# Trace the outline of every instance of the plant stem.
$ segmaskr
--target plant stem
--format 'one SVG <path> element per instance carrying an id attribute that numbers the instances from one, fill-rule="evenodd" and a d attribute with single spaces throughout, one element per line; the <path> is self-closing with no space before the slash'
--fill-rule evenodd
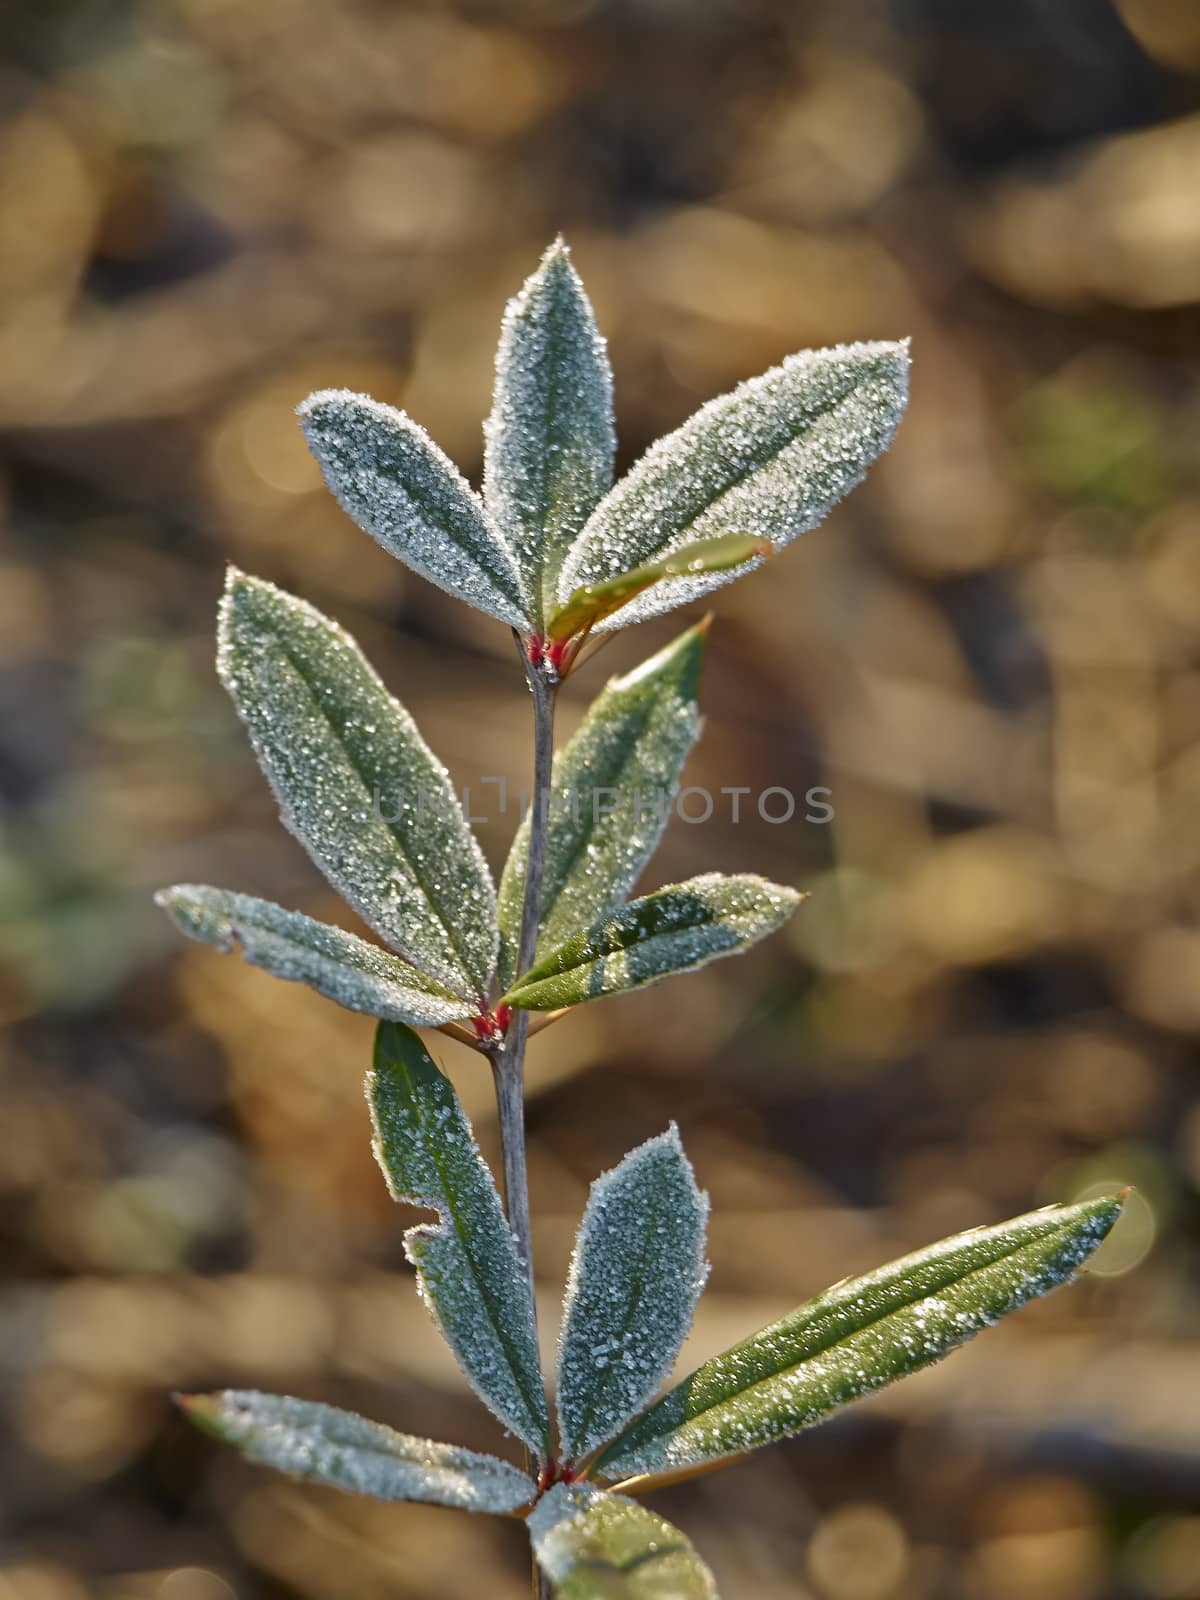
<path id="1" fill-rule="evenodd" d="M 535 1300 L 524 1122 L 524 1065 L 530 1018 L 528 1010 L 515 1009 L 503 1047 L 490 1052 L 497 1100 L 508 1218 L 525 1268 L 531 1302 Z M 536 949 L 551 781 L 555 687 L 535 664 L 527 668 L 534 709 L 534 775 L 531 805 L 526 877 L 516 971 L 521 974 L 531 965 Z"/>
<path id="2" fill-rule="evenodd" d="M 524 1065 L 530 1018 L 528 1010 L 516 1009 L 503 1045 L 489 1051 L 496 1095 L 507 1215 L 525 1271 L 530 1302 L 536 1327 L 536 1315 L 524 1116 Z M 536 948 L 550 796 L 556 683 L 549 681 L 538 664 L 526 663 L 526 671 L 533 701 L 534 723 L 534 767 L 526 875 L 516 971 L 522 973 L 532 964 Z M 548 1600 L 551 1591 L 535 1560 L 533 1568 L 533 1594 L 541 1600 Z"/>
<path id="3" fill-rule="evenodd" d="M 489 1051 L 495 1088 L 502 1155 L 505 1202 L 509 1223 L 525 1273 L 531 1299 L 533 1299 L 531 1232 L 526 1164 L 523 1093 L 523 1059 L 507 1057 L 511 1042 L 506 1047 Z"/>

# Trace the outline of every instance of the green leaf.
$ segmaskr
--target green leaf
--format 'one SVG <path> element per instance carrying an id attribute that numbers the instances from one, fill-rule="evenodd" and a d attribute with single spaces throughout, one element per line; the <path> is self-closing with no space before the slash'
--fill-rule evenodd
<path id="1" fill-rule="evenodd" d="M 593 1183 L 573 1253 L 567 1288 L 558 1365 L 558 1411 L 563 1451 L 569 1460 L 584 1456 L 611 1437 L 648 1401 L 671 1370 L 688 1331 L 707 1273 L 704 1246 L 708 1207 L 672 1123 L 669 1131 L 641 1145 Z"/>
<path id="2" fill-rule="evenodd" d="M 494 968 L 498 939 L 494 890 L 487 865 L 465 818 L 448 774 L 426 745 L 408 712 L 391 696 L 348 634 L 311 606 L 273 586 L 231 570 L 220 616 L 218 666 L 275 793 L 283 819 L 333 885 L 376 933 L 413 965 L 458 995 L 483 996 Z"/>
<path id="3" fill-rule="evenodd" d="M 513 553 L 500 532 L 490 523 L 479 500 L 455 466 L 420 427 L 404 413 L 368 397 L 343 390 L 325 390 L 312 394 L 298 409 L 301 426 L 331 492 L 352 520 L 391 554 L 446 591 L 507 624 L 526 631 L 530 630 L 530 610 Z"/>
<path id="4" fill-rule="evenodd" d="M 593 1469 L 608 1478 L 669 1471 L 741 1453 L 795 1433 L 863 1395 L 934 1362 L 996 1320 L 1069 1279 L 1109 1232 L 1122 1207 L 1118 1196 L 1071 1206 L 1048 1207 L 995 1226 L 957 1235 L 854 1280 L 846 1280 L 709 1362 L 673 1389 L 602 1452 Z"/>
<path id="5" fill-rule="evenodd" d="M 710 872 L 639 898 L 551 951 L 515 982 L 504 997 L 507 1004 L 529 1010 L 556 1010 L 609 994 L 633 990 L 673 974 L 694 970 L 717 958 L 741 952 L 779 927 L 803 898 L 797 892 L 749 874 L 731 876 Z"/>
<path id="6" fill-rule="evenodd" d="M 549 1425 L 530 1297 L 523 1269 L 490 1172 L 482 1157 L 452 1085 L 432 1061 L 418 1037 L 404 1026 L 383 1022 L 377 1031 L 373 1070 L 368 1074 L 367 1093 L 375 1134 L 374 1150 L 394 1199 L 438 1211 L 439 1222 L 412 1227 L 405 1235 L 405 1250 L 417 1270 L 420 1290 L 436 1322 L 477 1393 L 506 1425 L 539 1456 L 547 1453 Z"/>
<path id="7" fill-rule="evenodd" d="M 685 1536 L 665 1520 L 627 1498 L 583 1485 L 559 1485 L 548 1490 L 526 1520 L 540 1567 L 550 1581 L 559 1600 L 718 1600 L 713 1577 Z"/>
<path id="8" fill-rule="evenodd" d="M 683 765 L 699 731 L 697 687 L 705 650 L 704 626 L 689 629 L 634 671 L 611 680 L 592 705 L 572 740 L 555 756 L 540 907 L 538 953 L 544 954 L 593 921 L 622 905 L 661 837 L 674 801 Z M 500 983 L 507 986 L 514 978 L 522 912 L 529 832 L 528 817 L 517 832 L 501 881 L 498 906 L 501 931 Z"/>
<path id="9" fill-rule="evenodd" d="M 753 561 L 755 565 L 774 551 L 769 540 L 737 534 L 728 535 L 685 545 L 669 556 L 598 583 L 580 586 L 549 618 L 547 634 L 552 640 L 560 641 L 584 635 L 651 586 L 669 579 L 692 577 L 710 573 L 724 573 Z"/>
<path id="10" fill-rule="evenodd" d="M 860 482 L 868 466 L 891 443 L 907 400 L 908 343 L 878 342 L 801 353 L 704 406 L 678 430 L 658 442 L 605 497 L 571 547 L 559 576 L 558 600 L 565 605 L 578 587 L 595 585 L 653 561 L 689 543 L 731 533 L 762 537 L 778 548 L 819 523 L 835 503 Z M 674 578 L 658 583 L 599 624 L 602 630 L 624 626 L 687 602 L 752 568 L 750 562 L 729 572 Z"/>
<path id="11" fill-rule="evenodd" d="M 568 546 L 611 483 L 614 446 L 611 371 L 588 298 L 561 239 L 546 252 L 539 267 L 506 307 L 497 354 L 493 409 L 485 428 L 484 501 L 492 520 L 514 550 L 532 600 L 533 619 L 540 628 L 545 608 L 555 603 L 555 583 Z"/>
<path id="12" fill-rule="evenodd" d="M 282 979 L 302 982 L 350 1010 L 415 1026 L 436 1026 L 472 1015 L 474 1007 L 397 957 L 344 930 L 253 897 L 208 886 L 184 884 L 160 891 L 154 898 L 184 933 L 229 954 L 239 948 L 248 961 Z"/>
<path id="13" fill-rule="evenodd" d="M 209 1434 L 238 1447 L 250 1460 L 323 1485 L 385 1501 L 421 1501 L 465 1510 L 507 1514 L 527 1504 L 536 1496 L 536 1484 L 527 1475 L 499 1458 L 409 1435 L 329 1405 L 253 1391 L 226 1391 L 222 1393 L 179 1397 L 188 1418 Z"/>

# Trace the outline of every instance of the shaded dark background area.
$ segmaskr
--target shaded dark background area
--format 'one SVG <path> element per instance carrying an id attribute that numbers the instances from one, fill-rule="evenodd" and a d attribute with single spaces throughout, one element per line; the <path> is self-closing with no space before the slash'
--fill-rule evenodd
<path id="1" fill-rule="evenodd" d="M 712 1277 L 686 1361 L 738 1338 L 832 1280 L 958 1228 L 1131 1181 L 1138 1194 L 1091 1275 L 927 1373 L 752 1462 L 657 1497 L 711 1558 L 726 1596 L 887 1600 L 1193 1600 L 1200 1592 L 1200 1115 L 1195 1096 L 1200 1000 L 1200 321 L 1200 9 L 1190 0 L 808 0 L 535 0 L 493 6 L 324 0 L 7 1 L 0 29 L 0 1006 L 6 1027 L 0 1094 L 0 1600 L 327 1600 L 527 1593 L 517 1525 L 348 1500 L 250 1470 L 178 1420 L 171 1389 L 255 1384 L 349 1404 L 411 1431 L 504 1450 L 418 1306 L 400 1248 L 404 1225 L 371 1160 L 361 1086 L 370 1022 L 172 935 L 149 894 L 178 879 L 233 885 L 334 920 L 347 916 L 281 827 L 212 667 L 212 617 L 226 559 L 299 591 L 351 627 L 476 804 L 497 869 L 513 824 L 479 780 L 528 770 L 526 707 L 507 634 L 410 575 L 354 529 L 322 491 L 291 414 L 310 388 L 346 385 L 407 408 L 476 481 L 501 306 L 561 228 L 595 300 L 616 370 L 622 466 L 709 396 L 803 346 L 912 334 L 913 401 L 895 449 L 851 500 L 778 562 L 718 595 L 692 785 L 832 790 L 834 822 L 675 821 L 647 884 L 715 867 L 758 870 L 812 891 L 789 931 L 739 962 L 577 1013 L 534 1041 L 531 1068 L 531 1175 L 546 1337 L 588 1180 L 674 1116 L 713 1202 Z M 565 728 L 605 677 L 670 638 L 679 615 L 625 634 L 567 688 Z M 494 1152 L 485 1069 L 448 1040 L 441 1055 Z"/>

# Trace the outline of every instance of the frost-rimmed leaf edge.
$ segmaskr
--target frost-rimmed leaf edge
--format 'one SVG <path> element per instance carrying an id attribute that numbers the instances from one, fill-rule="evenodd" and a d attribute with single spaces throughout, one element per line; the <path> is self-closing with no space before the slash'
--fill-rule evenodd
<path id="1" fill-rule="evenodd" d="M 624 1485 L 741 1455 L 802 1430 L 851 1402 L 941 1359 L 987 1326 L 1070 1280 L 1118 1219 L 1126 1192 L 1070 1206 L 1052 1206 L 944 1239 L 854 1279 L 845 1279 L 701 1366 L 662 1397 L 601 1451 L 589 1469 L 602 1478 L 622 1480 Z M 958 1308 L 940 1341 L 928 1339 L 924 1328 L 930 1317 L 951 1309 L 942 1303 L 965 1285 L 983 1294 L 978 1280 L 987 1272 L 997 1279 L 986 1286 L 993 1300 Z M 906 1275 L 932 1286 L 856 1324 L 851 1316 L 856 1302 L 899 1285 Z M 821 1358 L 843 1388 L 818 1395 L 801 1409 L 802 1379 L 822 1378 Z M 843 1332 L 790 1359 L 823 1314 L 835 1328 L 841 1312 Z M 978 1266 L 949 1277 L 950 1263 L 996 1249 Z M 873 1373 L 861 1364 L 874 1339 L 881 1367 Z M 1046 1260 L 1031 1262 L 1023 1275 L 1022 1251 L 1031 1254 L 1043 1246 Z M 881 1364 L 902 1350 L 915 1357 L 908 1365 L 901 1356 L 892 1372 Z M 848 1370 L 840 1374 L 834 1357 L 845 1356 Z M 695 1424 L 707 1417 L 709 1434 Z M 1019 1235 L 1019 1242 L 1006 1249 L 998 1248 Z"/>
<path id="2" fill-rule="evenodd" d="M 414 1026 L 438 1026 L 473 1015 L 476 1007 L 396 955 L 341 928 L 253 896 L 208 885 L 178 884 L 156 891 L 154 901 L 187 937 L 212 946 L 224 955 L 239 952 L 249 964 L 285 981 L 299 982 L 349 1010 Z"/>
<path id="3" fill-rule="evenodd" d="M 332 1405 L 252 1390 L 228 1389 L 208 1394 L 177 1395 L 175 1399 L 190 1421 L 212 1436 L 237 1448 L 248 1460 L 324 1486 L 385 1501 L 416 1501 L 501 1516 L 517 1511 L 534 1501 L 538 1486 L 526 1473 L 498 1457 L 408 1434 Z"/>
<path id="4" fill-rule="evenodd" d="M 415 1032 L 401 1024 L 382 1022 L 377 1029 L 372 1066 L 367 1076 L 366 1093 L 373 1129 L 373 1151 L 393 1199 L 435 1213 L 438 1221 L 415 1224 L 404 1232 L 405 1254 L 417 1271 L 419 1291 L 435 1323 L 478 1397 L 534 1452 L 545 1457 L 549 1446 L 549 1415 L 543 1383 L 532 1301 L 525 1273 L 491 1173 L 449 1078 L 441 1071 Z M 437 1139 L 423 1129 L 441 1191 L 405 1179 L 399 1151 L 394 1158 L 379 1089 L 393 1067 L 402 1069 L 408 1081 L 407 1094 L 419 1126 L 427 1109 L 433 1117 Z M 440 1268 L 434 1269 L 440 1246 L 457 1243 L 465 1259 L 469 1275 L 491 1331 L 492 1356 L 475 1347 L 454 1307 L 449 1307 Z M 472 1200 L 479 1209 L 473 1221 L 464 1222 L 459 1200 L 447 1190 L 444 1162 L 436 1155 L 439 1140 L 444 1152 L 458 1148 Z M 497 1346 L 512 1385 L 508 1395 L 500 1395 L 487 1361 L 494 1361 Z M 418 1075 L 431 1108 L 422 1106 L 414 1074 Z M 491 1282 L 489 1268 L 501 1275 Z M 420 1157 L 414 1145 L 409 1160 Z"/>
<path id="5" fill-rule="evenodd" d="M 486 514 L 511 550 L 529 591 L 531 623 L 540 630 L 554 597 L 557 575 L 571 542 L 611 484 L 616 441 L 611 367 L 587 292 L 561 235 L 544 251 L 538 266 L 505 305 L 495 361 L 492 409 L 484 424 L 485 453 L 482 499 Z M 558 415 L 571 376 L 563 371 L 562 351 L 568 347 L 577 359 L 573 394 L 566 397 L 573 421 L 563 442 L 556 444 Z M 543 366 L 555 369 L 549 391 Z M 537 418 L 518 415 L 536 404 Z"/>
<path id="6" fill-rule="evenodd" d="M 563 1450 L 569 1458 L 584 1457 L 620 1431 L 650 1401 L 672 1369 L 689 1330 L 708 1272 L 704 1251 L 710 1198 L 698 1186 L 674 1121 L 665 1132 L 643 1142 L 592 1182 L 570 1261 L 558 1343 L 555 1401 Z M 604 1323 L 602 1308 L 622 1318 L 619 1336 Z M 656 1209 L 643 1208 L 648 1186 L 662 1189 L 650 1197 Z M 663 1241 L 660 1234 L 675 1221 L 679 1235 Z M 597 1408 L 604 1402 L 609 1408 L 602 1423 L 597 1423 Z M 614 1377 L 619 1393 L 610 1395 Z"/>
<path id="7" fill-rule="evenodd" d="M 218 613 L 217 671 L 248 734 L 254 753 L 280 808 L 281 819 L 334 889 L 399 956 L 464 998 L 481 997 L 494 972 L 499 940 L 494 884 L 484 854 L 466 819 L 447 770 L 424 739 L 411 713 L 387 687 L 350 632 L 305 599 L 229 565 Z M 326 819 L 302 821 L 297 809 L 302 793 L 277 767 L 295 759 L 295 745 L 309 759 L 303 738 L 280 740 L 271 719 L 239 678 L 263 670 L 264 642 L 273 642 L 326 725 L 331 719 L 317 700 L 317 687 L 326 697 L 346 690 L 319 657 L 327 650 L 342 656 L 339 665 L 357 677 L 374 698 L 375 712 L 387 720 L 393 760 L 416 762 L 429 791 L 419 790 L 412 850 L 396 829 L 408 826 L 406 804 L 391 822 L 383 816 L 380 800 L 401 797 L 379 796 L 380 767 L 364 773 L 342 734 L 329 727 L 334 757 L 343 757 L 362 793 L 357 795 L 356 832 L 320 838 Z M 431 939 L 426 931 L 417 945 L 411 921 L 405 931 L 358 874 L 348 875 L 330 856 L 334 842 L 343 856 L 358 856 L 364 828 L 377 822 L 388 840 L 372 872 L 403 870 L 441 932 Z M 446 848 L 451 883 L 463 865 L 470 871 L 446 906 L 440 903 L 441 887 L 415 859 L 428 853 L 432 843 Z M 309 654 L 303 671 L 282 639 L 283 626 L 302 624 Z M 461 925 L 464 890 L 477 897 L 484 936 L 479 940 Z M 435 805 L 434 825 L 446 829 L 442 839 L 430 825 L 427 801 Z M 278 608 L 279 616 L 267 619 L 270 607 Z M 317 759 L 328 761 L 329 749 Z"/>
<path id="8" fill-rule="evenodd" d="M 461 472 L 421 425 L 403 411 L 356 391 L 333 388 L 314 391 L 295 409 L 302 431 L 331 494 L 351 520 L 394 557 L 454 597 L 508 625 L 526 632 L 531 629 L 531 606 L 514 552 Z M 425 474 L 419 490 L 395 480 L 374 498 L 363 485 L 366 472 L 385 477 L 383 462 L 390 449 L 397 476 L 402 462 L 411 475 Z M 372 447 L 378 458 L 374 465 L 361 459 L 357 467 L 335 458 L 337 448 L 350 452 L 349 437 L 372 432 Z M 413 503 L 406 524 L 404 498 Z M 454 533 L 444 525 L 458 523 Z"/>
<path id="9" fill-rule="evenodd" d="M 563 606 L 576 589 L 606 580 L 670 554 L 680 546 L 727 532 L 763 535 L 779 549 L 819 524 L 833 507 L 862 481 L 870 465 L 891 445 L 907 403 L 910 341 L 864 341 L 799 352 L 705 403 L 672 432 L 657 440 L 604 497 L 574 542 L 559 574 L 558 601 Z M 735 454 L 734 439 L 744 439 L 744 428 L 733 428 L 731 441 L 722 441 L 721 427 L 731 417 L 771 397 L 772 387 L 800 386 L 837 365 L 851 361 L 889 365 L 890 403 L 859 407 L 858 429 L 865 439 L 858 450 L 826 450 L 825 460 L 840 455 L 843 465 L 821 493 L 813 493 L 789 510 L 781 494 L 751 493 L 752 479 L 775 468 L 790 450 L 799 455 L 807 441 L 798 431 L 768 457 L 720 488 L 668 533 L 670 501 L 681 499 L 702 476 L 704 466 Z M 599 632 L 632 625 L 691 601 L 757 568 L 761 560 L 753 559 L 732 570 L 694 578 L 680 576 L 655 585 L 595 625 Z M 844 404 L 861 385 L 854 382 L 829 408 Z M 712 509 L 727 498 L 732 502 L 722 510 L 728 525 L 718 520 Z M 817 432 L 825 413 L 808 418 L 810 434 Z M 771 407 L 760 404 L 759 423 L 766 423 Z M 632 531 L 640 523 L 647 535 L 638 541 Z"/>

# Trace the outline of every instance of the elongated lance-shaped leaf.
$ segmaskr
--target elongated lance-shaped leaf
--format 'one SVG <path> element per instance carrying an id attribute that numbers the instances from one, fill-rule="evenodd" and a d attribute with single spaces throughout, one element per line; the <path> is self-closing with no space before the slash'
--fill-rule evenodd
<path id="1" fill-rule="evenodd" d="M 546 252 L 539 267 L 506 307 L 497 355 L 493 409 L 485 428 L 484 502 L 492 520 L 514 550 L 531 599 L 535 624 L 541 627 L 546 608 L 555 605 L 555 584 L 567 548 L 611 483 L 615 439 L 612 415 L 612 378 L 606 351 L 582 284 L 561 238 Z"/>
<path id="2" fill-rule="evenodd" d="M 641 897 L 551 951 L 513 984 L 503 998 L 511 1006 L 540 1011 L 561 1009 L 610 994 L 633 990 L 672 975 L 696 969 L 719 957 L 739 953 L 781 926 L 802 898 L 797 892 L 753 875 L 708 873 Z"/>
<path id="3" fill-rule="evenodd" d="M 452 595 L 516 628 L 530 630 L 530 608 L 513 553 L 501 533 L 489 522 L 480 501 L 455 466 L 416 423 L 404 413 L 363 395 L 341 389 L 315 392 L 297 410 L 303 431 L 331 492 L 349 516 L 391 554 Z"/>
<path id="4" fill-rule="evenodd" d="M 708 1269 L 703 1256 L 709 1199 L 698 1188 L 674 1123 L 667 1132 L 644 1143 L 593 1183 L 575 1246 L 568 1279 L 558 1363 L 558 1411 L 563 1452 L 569 1459 L 586 1455 L 617 1432 L 650 1399 L 670 1371 L 687 1334 Z"/>
<path id="5" fill-rule="evenodd" d="M 713 1577 L 685 1535 L 667 1521 L 628 1498 L 581 1484 L 557 1485 L 547 1491 L 526 1520 L 538 1562 L 560 1600 L 718 1600 Z"/>
<path id="6" fill-rule="evenodd" d="M 179 1398 L 190 1420 L 210 1434 L 239 1448 L 247 1458 L 312 1482 L 385 1501 L 418 1501 L 471 1511 L 507 1514 L 527 1504 L 536 1496 L 536 1485 L 528 1475 L 496 1457 L 406 1434 L 330 1405 L 252 1391 L 228 1391 Z"/>
<path id="7" fill-rule="evenodd" d="M 561 641 L 584 635 L 651 586 L 670 579 L 716 572 L 726 572 L 773 553 L 774 547 L 768 540 L 735 534 L 681 546 L 671 555 L 598 583 L 585 585 L 575 590 L 565 604 L 557 608 L 549 618 L 546 631 L 550 640 Z"/>
<path id="8" fill-rule="evenodd" d="M 272 585 L 231 570 L 220 616 L 218 666 L 278 800 L 285 824 L 308 850 L 325 875 L 374 931 L 412 964 L 454 992 L 470 997 L 484 994 L 494 966 L 498 940 L 494 889 L 483 854 L 467 824 L 448 774 L 426 745 L 408 712 L 391 696 L 348 634 L 314 608 Z"/>
<path id="9" fill-rule="evenodd" d="M 239 948 L 249 962 L 280 978 L 304 983 L 350 1010 L 416 1026 L 434 1026 L 470 1016 L 476 1008 L 392 954 L 344 930 L 254 897 L 204 885 L 177 885 L 159 892 L 154 898 L 184 933 L 229 954 Z"/>
<path id="10" fill-rule="evenodd" d="M 539 919 L 538 952 L 544 954 L 623 903 L 666 828 L 682 768 L 700 728 L 697 691 L 707 632 L 703 625 L 688 630 L 631 673 L 611 679 L 591 707 L 571 741 L 555 756 Z M 518 831 L 501 879 L 498 904 L 501 931 L 500 982 L 505 986 L 513 980 L 520 930 L 529 836 L 528 817 Z"/>
<path id="11" fill-rule="evenodd" d="M 594 1471 L 611 1479 L 672 1470 L 744 1452 L 799 1431 L 859 1397 L 934 1362 L 996 1320 L 1069 1279 L 1109 1232 L 1122 1207 L 1118 1196 L 1071 1206 L 1048 1207 L 995 1226 L 957 1235 L 859 1278 L 844 1281 L 705 1365 L 672 1390 L 622 1434 L 598 1458 Z"/>
<path id="12" fill-rule="evenodd" d="M 705 405 L 676 431 L 658 442 L 601 502 L 570 549 L 559 576 L 558 599 L 563 605 L 580 585 L 596 584 L 669 553 L 684 544 L 733 532 L 766 538 L 778 548 L 819 523 L 835 503 L 860 482 L 870 464 L 891 443 L 907 400 L 908 343 L 877 342 L 801 353 Z M 597 625 L 602 629 L 621 627 L 682 604 L 752 568 L 754 561 L 727 572 L 671 579 L 655 585 Z"/>
<path id="13" fill-rule="evenodd" d="M 415 1226 L 405 1234 L 405 1251 L 417 1270 L 420 1292 L 469 1381 L 493 1412 L 538 1455 L 546 1455 L 549 1425 L 531 1304 L 524 1272 L 495 1187 L 451 1083 L 438 1069 L 415 1034 L 403 1026 L 383 1022 L 377 1032 L 373 1067 L 366 1088 L 375 1134 L 374 1151 L 394 1198 L 439 1212 L 438 1223 Z"/>

